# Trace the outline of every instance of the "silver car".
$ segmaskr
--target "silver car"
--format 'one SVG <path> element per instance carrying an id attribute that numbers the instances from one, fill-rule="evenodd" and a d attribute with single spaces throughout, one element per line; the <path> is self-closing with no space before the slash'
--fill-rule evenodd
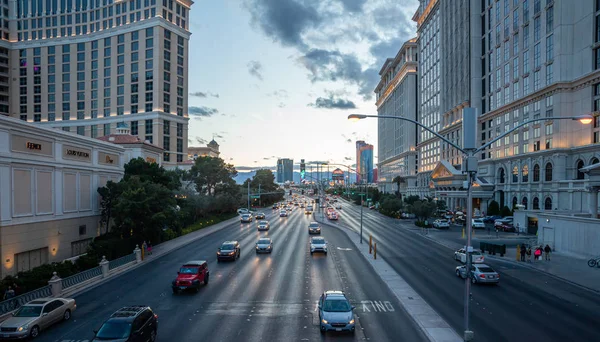
<path id="1" fill-rule="evenodd" d="M 270 225 L 269 221 L 263 220 L 258 223 L 258 227 L 257 228 L 259 231 L 266 230 L 268 231 L 270 229 Z"/>
<path id="2" fill-rule="evenodd" d="M 252 222 L 253 218 L 252 214 L 242 214 L 240 218 L 241 223 L 247 223 Z"/>
<path id="3" fill-rule="evenodd" d="M 356 308 L 350 304 L 350 302 L 342 291 L 326 291 L 321 296 L 318 303 L 319 315 L 320 331 L 323 334 L 330 330 L 341 332 L 344 331 L 355 332 L 355 318 L 353 310 Z"/>
<path id="4" fill-rule="evenodd" d="M 60 298 L 40 298 L 32 301 L 22 306 L 10 317 L 0 324 L 0 339 L 11 339 L 36 338 L 41 331 L 60 321 L 66 321 L 70 319 L 73 311 L 76 309 L 76 304 L 74 299 Z"/>
<path id="5" fill-rule="evenodd" d="M 312 237 L 310 241 L 310 253 L 312 254 L 316 252 L 321 252 L 325 254 L 327 254 L 327 244 L 326 240 L 322 237 Z"/>
<path id="6" fill-rule="evenodd" d="M 473 284 L 478 283 L 492 283 L 496 284 L 499 283 L 500 276 L 493 268 L 488 265 L 484 264 L 477 264 L 471 266 L 471 281 Z M 456 267 L 455 273 L 459 277 L 463 279 L 467 277 L 466 270 L 466 265 Z"/>
<path id="7" fill-rule="evenodd" d="M 432 227 L 440 229 L 441 228 L 449 229 L 450 225 L 448 220 L 438 219 L 439 220 L 435 220 Z"/>
<path id="8" fill-rule="evenodd" d="M 272 253 L 273 245 L 272 239 L 268 238 L 261 238 L 257 241 L 255 249 L 257 254 L 260 253 Z"/>
<path id="9" fill-rule="evenodd" d="M 319 234 L 321 233 L 321 229 L 319 223 L 315 222 L 311 222 L 309 225 L 309 234 Z"/>

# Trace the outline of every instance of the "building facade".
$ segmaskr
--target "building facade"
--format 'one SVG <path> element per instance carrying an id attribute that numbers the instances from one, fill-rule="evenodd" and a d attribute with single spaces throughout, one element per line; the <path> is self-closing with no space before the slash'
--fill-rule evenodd
<path id="1" fill-rule="evenodd" d="M 289 159 L 286 158 L 282 159 L 278 159 L 277 164 L 277 183 L 293 182 L 293 178 L 294 174 L 293 169 L 293 159 Z"/>
<path id="2" fill-rule="evenodd" d="M 358 174 L 357 175 L 359 182 L 368 184 L 373 183 L 373 152 L 374 148 L 372 144 L 367 144 L 363 142 L 362 146 L 360 147 L 358 152 L 359 156 L 359 163 L 357 167 Z"/>
<path id="3" fill-rule="evenodd" d="M 17 119 L 0 116 L 0 253 L 2 262 L 0 276 L 13 275 L 48 262 L 57 262 L 84 253 L 92 238 L 104 232 L 100 226 L 100 199 L 97 190 L 110 180 L 119 181 L 123 174 L 123 166 L 127 162 L 126 149 L 118 145 L 78 135 L 23 122 Z"/>
<path id="4" fill-rule="evenodd" d="M 193 161 L 199 157 L 203 157 L 207 156 L 215 158 L 218 158 L 220 154 L 219 145 L 214 139 L 208 143 L 205 147 L 188 147 L 188 155 L 187 159 Z"/>
<path id="5" fill-rule="evenodd" d="M 418 165 L 417 160 L 418 156 L 417 149 L 417 126 L 407 121 L 390 119 L 378 120 L 378 187 L 380 191 L 387 193 L 393 193 L 399 190 L 394 178 L 401 177 L 402 181 L 400 186 L 403 193 L 417 194 L 417 182 Z M 417 121 L 418 98 L 417 87 L 418 46 L 415 38 L 404 43 L 395 57 L 387 59 L 379 73 L 381 79 L 375 90 L 378 115 L 395 116 L 402 117 Z"/>
<path id="6" fill-rule="evenodd" d="M 188 76 L 189 13 L 192 2 L 187 0 L 103 1 L 84 0 L 66 1 L 17 0 L 3 4 L 2 37 L 0 41 L 0 112 L 17 118 L 93 138 L 109 135 L 115 132 L 117 123 L 126 122 L 131 130 L 131 134 L 164 148 L 163 160 L 166 166 L 187 160 L 188 108 Z"/>

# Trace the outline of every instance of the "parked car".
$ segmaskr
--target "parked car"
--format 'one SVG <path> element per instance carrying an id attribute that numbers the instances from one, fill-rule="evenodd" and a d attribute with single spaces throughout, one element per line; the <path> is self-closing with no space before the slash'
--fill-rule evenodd
<path id="1" fill-rule="evenodd" d="M 342 331 L 348 331 L 354 334 L 355 328 L 355 318 L 353 310 L 356 308 L 351 305 L 348 299 L 342 291 L 325 291 L 320 297 L 318 302 L 320 330 L 323 335 L 330 330 L 341 332 Z"/>
<path id="2" fill-rule="evenodd" d="M 247 214 L 251 212 L 247 209 L 245 208 L 241 208 L 237 210 L 237 213 L 240 215 Z"/>
<path id="3" fill-rule="evenodd" d="M 516 229 L 512 223 L 512 222 L 510 223 L 504 223 L 497 227 L 500 230 L 506 232 L 516 232 Z"/>
<path id="4" fill-rule="evenodd" d="M 433 226 L 434 228 L 443 229 L 449 229 L 450 225 L 449 221 L 445 219 L 438 219 L 433 222 Z"/>
<path id="5" fill-rule="evenodd" d="M 505 218 L 497 220 L 494 221 L 494 227 L 499 227 L 504 224 L 512 224 L 513 222 L 513 217 L 505 217 Z"/>
<path id="6" fill-rule="evenodd" d="M 109 319 L 103 323 L 99 330 L 94 331 L 95 335 L 93 342 L 110 341 L 135 342 L 140 341 L 155 341 L 157 335 L 158 317 L 149 306 L 141 305 L 122 307 L 112 314 Z"/>
<path id="7" fill-rule="evenodd" d="M 201 284 L 207 285 L 209 281 L 209 271 L 207 262 L 202 260 L 195 261 L 190 261 L 182 265 L 177 273 L 177 278 L 172 283 L 172 290 L 174 294 L 190 289 L 194 289 L 195 293 L 199 291 Z"/>
<path id="8" fill-rule="evenodd" d="M 472 259 L 472 263 L 483 263 L 484 261 L 484 256 L 481 252 L 480 250 L 474 250 L 471 254 Z M 462 263 L 466 263 L 466 257 L 465 248 L 462 248 L 454 252 L 454 259 L 461 262 Z"/>
<path id="9" fill-rule="evenodd" d="M 254 217 L 257 219 L 265 219 L 265 214 L 262 212 L 258 212 L 260 213 L 256 213 Z"/>
<path id="10" fill-rule="evenodd" d="M 471 266 L 471 281 L 473 284 L 478 283 L 493 283 L 495 284 L 499 283 L 500 276 L 493 268 L 485 264 L 477 264 Z M 467 277 L 466 270 L 466 265 L 462 265 L 455 268 L 455 274 L 459 277 L 463 279 Z"/>
<path id="11" fill-rule="evenodd" d="M 327 244 L 326 240 L 322 237 L 312 237 L 310 240 L 310 253 L 312 254 L 316 252 L 321 252 L 325 254 L 327 254 Z"/>
<path id="12" fill-rule="evenodd" d="M 41 298 L 29 302 L 23 305 L 4 321 L 0 325 L 0 338 L 5 339 L 16 339 L 35 338 L 39 336 L 40 331 L 44 330 L 56 323 L 63 321 L 68 321 L 71 317 L 72 313 L 76 308 L 76 303 L 74 299 L 62 298 Z"/>
<path id="13" fill-rule="evenodd" d="M 272 253 L 273 245 L 272 239 L 268 238 L 261 238 L 257 241 L 255 249 L 257 254 L 260 253 Z"/>
<path id="14" fill-rule="evenodd" d="M 234 261 L 240 257 L 241 250 L 240 245 L 238 241 L 226 241 L 218 248 L 217 255 L 217 262 L 228 259 Z"/>
<path id="15" fill-rule="evenodd" d="M 472 228 L 475 229 L 485 229 L 485 227 L 486 227 L 484 222 L 483 219 L 479 218 L 475 219 L 472 219 Z"/>
<path id="16" fill-rule="evenodd" d="M 502 216 L 496 215 L 492 215 L 494 216 L 487 216 L 484 218 L 483 219 L 485 223 L 493 223 L 497 220 L 502 219 Z"/>

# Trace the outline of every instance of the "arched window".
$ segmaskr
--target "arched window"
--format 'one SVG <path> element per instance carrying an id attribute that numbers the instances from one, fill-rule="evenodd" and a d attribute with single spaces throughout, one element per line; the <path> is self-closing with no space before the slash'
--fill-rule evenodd
<path id="1" fill-rule="evenodd" d="M 539 210 L 540 208 L 539 203 L 539 199 L 538 197 L 534 197 L 533 202 L 533 209 L 535 210 Z"/>
<path id="2" fill-rule="evenodd" d="M 517 197 L 513 197 L 512 201 L 512 205 L 513 209 L 518 203 L 518 201 Z"/>
<path id="3" fill-rule="evenodd" d="M 519 173 L 518 168 L 517 166 L 514 166 L 512 174 L 513 174 L 512 178 L 512 182 L 514 183 L 518 183 L 518 177 Z"/>
<path id="4" fill-rule="evenodd" d="M 545 200 L 544 206 L 545 210 L 552 210 L 552 201 L 551 197 L 547 197 Z"/>
<path id="5" fill-rule="evenodd" d="M 553 167 L 551 163 L 549 162 L 548 162 L 545 167 L 545 181 L 550 182 L 553 180 Z"/>
<path id="6" fill-rule="evenodd" d="M 499 172 L 499 182 L 500 184 L 504 184 L 505 182 L 506 175 L 505 174 L 504 168 L 501 168 Z"/>
<path id="7" fill-rule="evenodd" d="M 591 161 L 590 165 L 598 164 L 600 162 L 598 158 L 594 157 L 593 157 Z"/>
<path id="8" fill-rule="evenodd" d="M 528 208 L 528 201 L 527 197 L 523 197 L 522 202 L 521 204 L 523 205 L 525 210 L 529 209 Z"/>
<path id="9" fill-rule="evenodd" d="M 584 173 L 579 170 L 584 167 L 584 162 L 580 159 L 579 159 L 576 164 L 576 179 L 579 180 L 583 180 L 584 178 Z"/>
<path id="10" fill-rule="evenodd" d="M 533 170 L 533 182 L 539 182 L 540 180 L 540 168 L 538 164 L 535 164 Z"/>
<path id="11" fill-rule="evenodd" d="M 522 181 L 523 183 L 527 183 L 528 181 L 528 176 L 529 172 L 528 165 L 524 165 L 522 169 Z"/>

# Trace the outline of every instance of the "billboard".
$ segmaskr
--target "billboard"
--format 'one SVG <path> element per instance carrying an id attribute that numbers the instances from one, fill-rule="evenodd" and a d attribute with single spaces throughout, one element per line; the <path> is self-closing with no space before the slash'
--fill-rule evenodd
<path id="1" fill-rule="evenodd" d="M 344 181 L 345 176 L 344 175 L 344 171 L 338 168 L 332 172 L 332 180 L 335 181 Z"/>

